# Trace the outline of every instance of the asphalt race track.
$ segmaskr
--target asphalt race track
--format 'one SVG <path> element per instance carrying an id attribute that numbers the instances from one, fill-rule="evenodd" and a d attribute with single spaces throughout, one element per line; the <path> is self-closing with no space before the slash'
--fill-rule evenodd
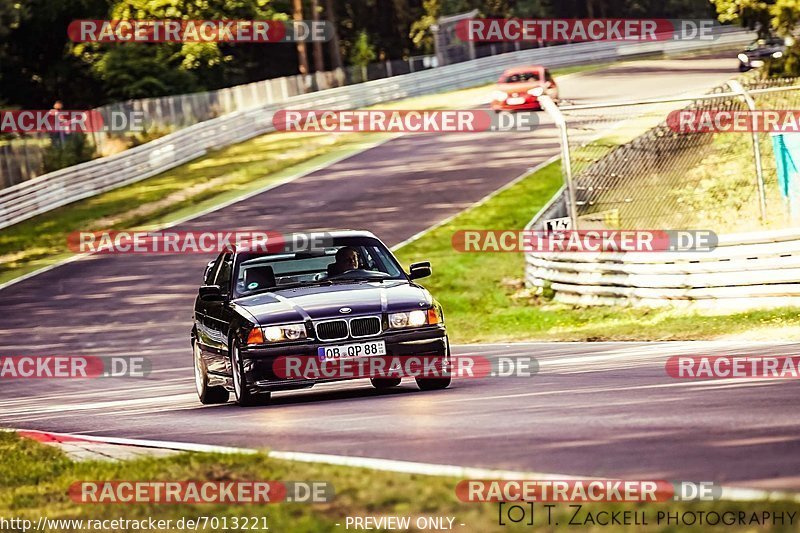
<path id="1" fill-rule="evenodd" d="M 0 290 L 0 343 L 3 355 L 51 355 L 142 356 L 152 361 L 153 373 L 146 379 L 52 380 L 7 380 L 0 385 L 0 426 L 87 434 L 245 446 L 591 476 L 709 480 L 763 488 L 800 488 L 799 423 L 794 406 L 800 387 L 797 380 L 677 381 L 664 374 L 664 363 L 668 354 L 752 353 L 795 353 L 792 345 L 761 346 L 711 343 L 578 343 L 455 347 L 455 354 L 530 355 L 540 360 L 541 372 L 533 378 L 458 379 L 450 390 L 422 394 L 410 383 L 388 392 L 375 391 L 365 382 L 321 386 L 310 391 L 277 393 L 272 407 L 243 409 L 232 404 L 201 408 L 194 393 L 189 342 L 192 303 L 208 256 L 95 256 L 68 264 Z M 287 231 L 335 227 L 370 229 L 392 246 L 463 209 L 559 151 L 553 129 L 549 125 L 530 132 L 402 136 L 305 177 L 184 224 L 179 229 L 251 229 Z M 736 74 L 736 59 L 700 59 L 640 62 L 561 80 L 562 97 L 577 103 L 653 97 L 704 91 Z"/>

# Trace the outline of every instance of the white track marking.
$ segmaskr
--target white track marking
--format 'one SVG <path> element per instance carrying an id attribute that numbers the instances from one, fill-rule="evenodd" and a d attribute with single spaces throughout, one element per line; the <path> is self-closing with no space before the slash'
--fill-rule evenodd
<path id="1" fill-rule="evenodd" d="M 591 476 L 580 476 L 549 473 L 499 470 L 376 458 L 283 451 L 267 451 L 267 456 L 274 459 L 341 466 L 410 474 L 467 479 L 560 480 L 605 479 Z M 259 450 L 247 448 L 239 448 L 189 443 L 67 434 L 34 431 L 34 433 L 86 440 L 92 442 L 203 453 L 248 454 L 258 454 Z M 752 501 L 775 500 L 800 502 L 800 493 L 722 486 L 720 499 L 731 501 Z"/>

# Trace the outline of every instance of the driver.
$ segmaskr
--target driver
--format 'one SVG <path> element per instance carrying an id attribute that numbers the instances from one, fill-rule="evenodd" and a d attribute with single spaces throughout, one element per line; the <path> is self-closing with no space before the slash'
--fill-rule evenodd
<path id="1" fill-rule="evenodd" d="M 350 270 L 354 270 L 359 268 L 359 260 L 357 251 L 354 247 L 346 246 L 338 250 L 336 254 L 336 262 L 328 266 L 328 276 L 334 276 L 339 275 Z"/>

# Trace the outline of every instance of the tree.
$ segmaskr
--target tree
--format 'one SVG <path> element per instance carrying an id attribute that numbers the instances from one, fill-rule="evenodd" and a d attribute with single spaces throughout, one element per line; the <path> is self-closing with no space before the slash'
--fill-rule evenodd
<path id="1" fill-rule="evenodd" d="M 781 36 L 786 37 L 791 36 L 797 27 L 800 20 L 800 0 L 777 0 L 774 5 L 770 6 L 771 26 L 775 33 Z"/>
<path id="2" fill-rule="evenodd" d="M 0 0 L 0 41 L 4 41 L 13 30 L 18 28 L 21 21 L 29 16 L 29 10 L 16 0 Z"/>
<path id="3" fill-rule="evenodd" d="M 198 82 L 194 74 L 186 69 L 176 68 L 176 57 L 171 54 L 169 48 L 132 43 L 115 46 L 104 53 L 95 68 L 106 89 L 106 96 L 114 101 L 193 92 L 199 90 Z"/>
<path id="4" fill-rule="evenodd" d="M 800 21 L 800 0 L 772 0 L 768 1 L 750 0 L 711 0 L 717 10 L 719 20 L 723 22 L 733 22 L 752 29 L 757 29 L 760 37 L 764 38 L 773 35 L 785 38 L 790 45 L 780 57 L 768 59 L 763 71 L 769 76 L 800 76 L 800 45 L 793 35 Z"/>
<path id="5" fill-rule="evenodd" d="M 0 0 L 0 64 L 2 64 L 8 48 L 5 42 L 11 32 L 19 27 L 20 21 L 28 16 L 27 10 L 19 3 L 14 0 Z M 3 101 L 2 96 L 0 93 L 0 105 Z M 2 80 L 2 70 L 0 70 L 0 80 Z"/>
<path id="6" fill-rule="evenodd" d="M 332 66 L 333 69 L 339 69 L 343 67 L 339 41 L 336 15 L 333 3 L 333 0 L 326 0 L 326 17 L 329 23 L 331 24 L 333 33 L 329 46 Z"/>
<path id="7" fill-rule="evenodd" d="M 232 48 L 234 44 L 210 42 L 188 43 L 131 43 L 122 45 L 115 43 L 81 43 L 73 46 L 73 54 L 89 65 L 97 78 L 102 81 L 106 95 L 113 98 L 159 96 L 197 90 L 214 88 L 225 85 L 228 68 L 233 60 Z M 287 15 L 273 9 L 269 0 L 225 0 L 213 2 L 197 2 L 185 0 L 114 0 L 106 18 L 114 19 L 243 20 L 287 19 Z M 279 46 L 272 44 L 248 44 L 247 46 Z"/>
<path id="8" fill-rule="evenodd" d="M 430 29 L 436 22 L 438 17 L 441 16 L 441 9 L 440 0 L 423 0 L 423 7 L 424 14 L 418 19 L 413 22 L 410 29 L 410 37 L 416 49 L 421 52 L 427 54 L 432 54 L 435 50 L 433 39 Z"/>
<path id="9" fill-rule="evenodd" d="M 304 75 L 309 73 L 307 50 L 305 41 L 299 41 L 296 43 L 298 58 L 299 72 Z M 293 0 L 293 6 L 292 10 L 293 16 L 293 20 L 298 21 L 303 20 L 303 11 L 302 0 Z"/>
<path id="10" fill-rule="evenodd" d="M 715 6 L 718 20 L 724 23 L 737 23 L 744 27 L 758 30 L 761 36 L 765 36 L 770 33 L 771 26 L 770 5 L 772 1 L 769 2 L 761 0 L 709 0 Z"/>
<path id="11" fill-rule="evenodd" d="M 368 64 L 374 61 L 377 57 L 373 45 L 370 44 L 368 35 L 365 31 L 361 31 L 358 35 L 351 50 L 350 57 L 350 63 L 354 66 L 360 67 L 361 75 L 361 81 L 367 81 L 367 68 Z"/>
<path id="12" fill-rule="evenodd" d="M 376 59 L 376 55 L 374 46 L 370 44 L 369 38 L 366 31 L 361 31 L 358 36 L 352 48 L 350 55 L 351 65 L 365 67 Z"/>
<path id="13" fill-rule="evenodd" d="M 63 100 L 67 108 L 76 109 L 90 106 L 97 98 L 101 92 L 90 71 L 79 59 L 68 54 L 66 29 L 69 23 L 76 18 L 104 18 L 107 10 L 106 0 L 61 0 L 57 3 L 50 0 L 10 0 L 11 10 L 6 0 L 0 0 L 2 34 L 0 38 L 0 100 L 5 100 L 11 105 L 27 108 L 48 109 L 56 99 Z"/>
<path id="14" fill-rule="evenodd" d="M 314 62 L 314 67 L 315 71 L 324 71 L 324 63 L 322 42 L 318 41 L 314 41 L 312 44 L 312 55 Z M 311 0 L 311 20 L 317 23 L 320 21 L 320 12 L 318 2 L 317 0 Z"/>

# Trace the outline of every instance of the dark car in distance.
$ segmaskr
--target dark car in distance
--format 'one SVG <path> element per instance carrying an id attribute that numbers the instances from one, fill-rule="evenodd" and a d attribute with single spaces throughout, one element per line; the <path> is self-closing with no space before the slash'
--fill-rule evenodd
<path id="1" fill-rule="evenodd" d="M 754 68 L 763 66 L 766 60 L 773 58 L 777 59 L 782 57 L 786 50 L 786 44 L 784 39 L 774 37 L 766 39 L 758 39 L 746 47 L 737 57 L 739 61 L 739 71 L 744 72 Z"/>
<path id="2" fill-rule="evenodd" d="M 430 262 L 413 263 L 407 274 L 388 248 L 371 233 L 364 231 L 338 231 L 327 233 L 329 240 L 322 248 L 295 251 L 259 252 L 240 247 L 224 251 L 208 266 L 194 306 L 194 325 L 191 333 L 196 387 L 200 401 L 205 404 L 228 402 L 231 391 L 239 405 L 262 405 L 268 403 L 272 391 L 307 388 L 324 381 L 338 381 L 343 378 L 321 379 L 281 375 L 274 370 L 275 361 L 282 357 L 317 358 L 322 361 L 338 358 L 419 356 L 440 358 L 445 366 L 450 364 L 450 349 L 441 306 L 416 280 L 431 275 Z M 423 390 L 442 389 L 450 385 L 449 373 L 443 372 L 432 377 L 416 377 L 418 386 Z M 402 380 L 397 377 L 370 377 L 376 389 L 397 386 Z"/>

